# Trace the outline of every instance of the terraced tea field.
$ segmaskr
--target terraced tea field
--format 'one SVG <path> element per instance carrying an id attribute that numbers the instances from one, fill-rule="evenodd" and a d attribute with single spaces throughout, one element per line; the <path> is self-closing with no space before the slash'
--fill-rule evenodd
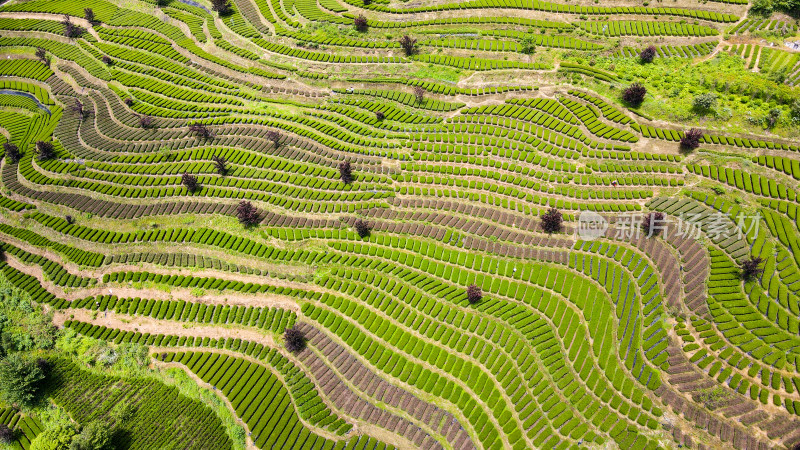
<path id="1" fill-rule="evenodd" d="M 27 405 L 0 395 L 0 431 L 14 429 L 7 448 L 40 450 L 54 429 L 86 430 L 91 422 L 113 430 L 110 448 L 229 448 L 357 450 L 409 449 L 656 448 L 745 449 L 800 448 L 800 157 L 800 51 L 796 5 L 767 11 L 744 0 L 642 2 L 467 0 L 89 0 L 10 0 L 0 5 L 0 140 L 3 144 L 0 199 L 0 358 L 0 372 L 16 353 L 38 358 L 44 403 Z M 41 315 L 58 329 L 11 339 L 41 326 Z M 54 409 L 68 414 L 68 426 L 53 419 Z"/>

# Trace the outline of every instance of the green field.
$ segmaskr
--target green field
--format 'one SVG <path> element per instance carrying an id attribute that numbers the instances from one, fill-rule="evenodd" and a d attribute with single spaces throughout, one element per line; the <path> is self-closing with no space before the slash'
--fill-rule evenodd
<path id="1" fill-rule="evenodd" d="M 800 4 L 795 0 L 682 0 L 669 3 L 478 0 L 90 0 L 7 0 L 0 10 L 0 449 L 463 449 L 668 448 L 735 449 L 800 448 L 800 86 Z"/>

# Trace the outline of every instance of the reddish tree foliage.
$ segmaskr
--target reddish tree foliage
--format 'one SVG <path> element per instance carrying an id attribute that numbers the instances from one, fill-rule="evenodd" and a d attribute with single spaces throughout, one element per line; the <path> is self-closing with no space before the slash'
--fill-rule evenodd
<path id="1" fill-rule="evenodd" d="M 213 10 L 219 13 L 219 15 L 226 15 L 232 12 L 230 0 L 211 0 L 212 6 L 212 10 Z"/>
<path id="2" fill-rule="evenodd" d="M 17 145 L 9 142 L 3 143 L 3 148 L 6 156 L 11 163 L 16 163 L 22 158 L 22 154 Z"/>
<path id="3" fill-rule="evenodd" d="M 383 112 L 379 111 L 378 110 L 375 114 L 378 121 L 381 121 L 385 119 L 385 115 Z"/>
<path id="4" fill-rule="evenodd" d="M 399 41 L 399 42 L 404 51 L 407 56 L 413 55 L 417 50 L 417 40 L 407 35 L 402 36 Z"/>
<path id="5" fill-rule="evenodd" d="M 680 140 L 680 146 L 685 149 L 693 150 L 699 147 L 700 143 L 704 135 L 700 129 L 695 128 L 691 128 L 684 133 Z"/>
<path id="6" fill-rule="evenodd" d="M 5 424 L 0 424 L 0 441 L 7 444 L 11 444 L 14 440 L 14 431 Z"/>
<path id="7" fill-rule="evenodd" d="M 241 223 L 246 226 L 251 226 L 257 224 L 260 220 L 257 209 L 248 201 L 243 200 L 239 204 L 236 211 L 237 217 L 240 222 Z"/>
<path id="8" fill-rule="evenodd" d="M 38 47 L 36 50 L 35 55 L 44 65 L 49 66 L 50 64 L 50 60 L 45 49 L 42 47 Z"/>
<path id="9" fill-rule="evenodd" d="M 368 29 L 368 23 L 366 17 L 362 14 L 360 14 L 360 15 L 354 18 L 354 26 L 357 31 L 364 32 Z"/>
<path id="10" fill-rule="evenodd" d="M 474 284 L 468 286 L 466 293 L 467 293 L 467 299 L 470 304 L 476 304 L 480 302 L 483 296 L 481 288 Z"/>
<path id="11" fill-rule="evenodd" d="M 641 51 L 639 56 L 641 61 L 644 63 L 648 63 L 652 62 L 655 57 L 657 52 L 654 46 L 651 45 Z"/>
<path id="12" fill-rule="evenodd" d="M 144 115 L 139 117 L 140 126 L 143 128 L 150 128 L 154 126 L 154 119 L 150 116 L 149 116 Z"/>
<path id="13" fill-rule="evenodd" d="M 295 353 L 303 350 L 306 346 L 307 341 L 305 336 L 303 332 L 296 327 L 292 327 L 286 329 L 284 333 L 284 338 L 286 349 L 291 352 Z"/>
<path id="14" fill-rule="evenodd" d="M 353 180 L 352 173 L 352 169 L 349 161 L 345 160 L 345 161 L 340 162 L 338 167 L 340 175 L 340 179 L 346 184 L 350 184 Z"/>
<path id="15" fill-rule="evenodd" d="M 754 257 L 745 261 L 741 265 L 741 277 L 746 281 L 750 281 L 757 278 L 761 276 L 764 270 L 760 265 L 762 264 L 763 260 L 761 257 Z"/>
<path id="16" fill-rule="evenodd" d="M 64 26 L 64 33 L 65 37 L 71 38 L 75 38 L 81 35 L 83 31 L 80 27 L 71 22 L 70 16 L 65 14 L 62 22 L 61 22 Z"/>
<path id="17" fill-rule="evenodd" d="M 371 229 L 369 223 L 359 218 L 355 221 L 354 225 L 354 229 L 355 229 L 359 236 L 363 238 L 369 236 Z"/>
<path id="18" fill-rule="evenodd" d="M 548 233 L 554 233 L 560 231 L 562 227 L 563 219 L 562 213 L 558 210 L 554 208 L 550 208 L 546 213 L 542 215 L 541 220 L 541 226 L 544 231 Z"/>
<path id="19" fill-rule="evenodd" d="M 107 55 L 103 55 L 101 59 L 103 63 L 109 66 L 113 64 L 113 60 L 108 56 Z"/>
<path id="20" fill-rule="evenodd" d="M 199 186 L 198 180 L 194 175 L 184 172 L 182 175 L 181 182 L 187 189 L 191 194 L 198 190 Z"/>
<path id="21" fill-rule="evenodd" d="M 56 154 L 54 146 L 52 142 L 42 141 L 37 141 L 35 145 L 36 146 L 37 156 L 40 161 L 52 159 L 56 157 Z"/>
<path id="22" fill-rule="evenodd" d="M 84 18 L 90 23 L 95 23 L 96 19 L 94 11 L 90 8 L 85 8 L 84 11 Z"/>
<path id="23" fill-rule="evenodd" d="M 70 109 L 74 112 L 78 114 L 82 120 L 85 119 L 86 115 L 87 115 L 87 111 L 84 105 L 80 100 L 76 99 L 74 104 Z"/>
<path id="24" fill-rule="evenodd" d="M 267 131 L 266 136 L 273 144 L 276 149 L 279 146 L 283 136 L 282 135 L 279 131 L 275 130 L 271 130 Z"/>
<path id="25" fill-rule="evenodd" d="M 425 89 L 420 86 L 415 86 L 413 89 L 413 93 L 416 101 L 417 103 L 421 103 L 424 101 L 425 97 Z"/>
<path id="26" fill-rule="evenodd" d="M 129 106 L 129 107 L 133 105 L 134 102 L 132 98 L 130 97 L 126 97 L 124 101 L 125 105 Z"/>
<path id="27" fill-rule="evenodd" d="M 641 224 L 642 228 L 648 237 L 659 234 L 662 230 L 665 225 L 665 217 L 663 213 L 659 212 L 651 212 L 644 216 Z"/>
<path id="28" fill-rule="evenodd" d="M 623 90 L 622 95 L 622 99 L 627 103 L 633 106 L 639 106 L 643 102 L 647 92 L 646 88 L 640 83 L 637 82 L 632 84 L 628 87 Z"/>
<path id="29" fill-rule="evenodd" d="M 223 156 L 213 155 L 212 159 L 215 165 L 215 168 L 218 174 L 224 176 L 227 172 L 226 160 Z"/>
<path id="30" fill-rule="evenodd" d="M 194 133 L 197 137 L 205 139 L 211 139 L 213 136 L 213 134 L 209 128 L 205 124 L 199 123 L 193 123 L 189 125 L 189 129 L 190 133 Z"/>

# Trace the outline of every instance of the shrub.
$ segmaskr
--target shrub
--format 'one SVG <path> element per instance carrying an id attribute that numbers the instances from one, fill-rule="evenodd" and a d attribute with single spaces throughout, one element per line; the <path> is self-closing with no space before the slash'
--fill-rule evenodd
<path id="1" fill-rule="evenodd" d="M 665 217 L 663 213 L 659 212 L 652 212 L 644 216 L 641 225 L 648 237 L 659 234 L 663 228 L 665 224 Z"/>
<path id="2" fill-rule="evenodd" d="M 415 86 L 413 89 L 413 94 L 417 103 L 419 104 L 423 103 L 423 102 L 425 98 L 425 89 L 420 86 Z"/>
<path id="3" fill-rule="evenodd" d="M 766 118 L 767 127 L 771 129 L 775 127 L 779 121 L 781 116 L 781 110 L 778 108 L 771 108 Z"/>
<path id="4" fill-rule="evenodd" d="M 466 295 L 467 293 L 467 299 L 470 304 L 476 304 L 480 302 L 483 296 L 481 288 L 474 284 L 472 284 L 467 287 Z"/>
<path id="5" fill-rule="evenodd" d="M 655 57 L 657 52 L 656 53 L 656 48 L 652 45 L 651 45 L 641 51 L 639 55 L 640 61 L 644 63 L 651 63 Z"/>
<path id="6" fill-rule="evenodd" d="M 37 141 L 35 145 L 37 153 L 37 158 L 41 161 L 47 160 L 55 158 L 56 155 L 53 143 L 45 141 Z"/>
<path id="7" fill-rule="evenodd" d="M 187 189 L 191 194 L 198 190 L 199 186 L 196 176 L 185 172 L 182 175 L 181 182 Z"/>
<path id="8" fill-rule="evenodd" d="M 227 173 L 226 160 L 223 156 L 213 155 L 212 159 L 215 165 L 215 168 L 218 174 L 223 176 Z"/>
<path id="9" fill-rule="evenodd" d="M 44 65 L 49 66 L 50 64 L 50 60 L 45 49 L 42 47 L 38 47 L 35 52 L 35 54 L 36 58 L 40 60 Z"/>
<path id="10" fill-rule="evenodd" d="M 693 108 L 698 111 L 705 112 L 711 110 L 715 107 L 718 98 L 717 93 L 709 92 L 704 94 L 700 94 L 694 97 L 693 102 Z"/>
<path id="11" fill-rule="evenodd" d="M 360 32 L 364 32 L 367 31 L 368 27 L 368 23 L 366 17 L 362 14 L 361 14 L 354 18 L 354 25 L 356 30 Z"/>
<path id="12" fill-rule="evenodd" d="M 95 23 L 96 19 L 94 12 L 91 8 L 84 8 L 84 17 L 88 23 L 89 21 L 90 25 L 91 23 Z"/>
<path id="13" fill-rule="evenodd" d="M 209 139 L 213 138 L 213 134 L 209 128 L 204 124 L 195 122 L 189 125 L 189 132 L 195 134 L 196 137 L 204 139 Z"/>
<path id="14" fill-rule="evenodd" d="M 642 84 L 635 82 L 628 87 L 624 89 L 622 93 L 622 97 L 623 101 L 633 106 L 639 106 L 643 102 L 647 92 L 646 88 Z"/>
<path id="15" fill-rule="evenodd" d="M 17 145 L 10 142 L 7 142 L 3 144 L 4 151 L 6 156 L 11 163 L 17 163 L 21 159 L 22 155 Z"/>
<path id="16" fill-rule="evenodd" d="M 399 42 L 404 51 L 406 56 L 410 56 L 416 53 L 417 49 L 417 40 L 407 35 L 405 35 L 399 39 Z"/>
<path id="17" fill-rule="evenodd" d="M 338 170 L 339 168 L 340 179 L 346 184 L 350 184 L 353 180 L 352 173 L 352 169 L 349 161 L 346 160 L 339 163 Z"/>
<path id="18" fill-rule="evenodd" d="M 73 437 L 69 450 L 101 450 L 108 449 L 111 442 L 111 432 L 107 426 L 97 421 L 90 423 L 82 428 L 79 434 Z"/>
<path id="19" fill-rule="evenodd" d="M 526 35 L 521 42 L 520 48 L 520 52 L 524 54 L 531 55 L 535 54 L 537 46 L 536 45 L 536 40 L 534 35 Z"/>
<path id="20" fill-rule="evenodd" d="M 5 424 L 0 424 L 0 442 L 8 444 L 12 443 L 14 440 L 14 431 Z"/>
<path id="21" fill-rule="evenodd" d="M 251 226 L 257 224 L 260 220 L 257 209 L 253 206 L 251 202 L 242 200 L 237 207 L 236 213 L 237 217 L 241 224 L 247 226 Z"/>
<path id="22" fill-rule="evenodd" d="M 562 227 L 563 219 L 562 213 L 558 210 L 554 208 L 550 208 L 546 213 L 542 215 L 541 220 L 541 226 L 544 231 L 548 233 L 554 233 L 560 231 Z"/>
<path id="23" fill-rule="evenodd" d="M 231 7 L 230 0 L 211 0 L 212 6 L 212 10 L 218 12 L 219 16 L 230 14 L 232 11 Z"/>
<path id="24" fill-rule="evenodd" d="M 277 148 L 280 144 L 281 139 L 282 141 L 282 135 L 279 131 L 275 130 L 269 130 L 266 134 L 267 138 L 272 142 L 275 148 Z"/>
<path id="25" fill-rule="evenodd" d="M 385 119 L 385 115 L 383 112 L 379 111 L 375 112 L 376 120 L 381 121 L 382 121 Z"/>
<path id="26" fill-rule="evenodd" d="M 19 405 L 23 406 L 30 405 L 33 401 L 38 390 L 40 382 L 45 378 L 46 370 L 42 368 L 42 365 L 32 358 L 19 353 L 12 353 L 0 361 L 0 397 L 9 405 Z"/>
<path id="27" fill-rule="evenodd" d="M 762 264 L 763 260 L 761 257 L 752 257 L 751 259 L 744 261 L 741 265 L 741 275 L 742 279 L 746 281 L 750 281 L 759 277 L 760 277 L 764 270 L 760 265 Z"/>
<path id="28" fill-rule="evenodd" d="M 369 236 L 371 229 L 369 223 L 359 218 L 354 223 L 354 228 L 358 235 L 362 238 Z"/>
<path id="29" fill-rule="evenodd" d="M 295 327 L 291 327 L 286 329 L 284 333 L 284 338 L 286 349 L 291 352 L 295 353 L 303 350 L 306 346 L 307 341 L 305 336 L 302 331 Z"/>
<path id="30" fill-rule="evenodd" d="M 150 128 L 154 126 L 154 119 L 150 116 L 149 116 L 144 115 L 139 117 L 139 122 L 141 127 L 146 129 Z"/>
<path id="31" fill-rule="evenodd" d="M 791 116 L 796 119 L 800 119 L 800 99 L 797 99 L 792 103 L 791 108 Z"/>
<path id="32" fill-rule="evenodd" d="M 698 148 L 702 139 L 704 135 L 702 131 L 696 128 L 691 128 L 684 133 L 680 140 L 680 146 L 683 148 L 692 150 Z"/>
<path id="33" fill-rule="evenodd" d="M 111 58 L 107 55 L 103 55 L 101 59 L 101 60 L 104 64 L 108 66 L 112 65 L 113 62 Z"/>

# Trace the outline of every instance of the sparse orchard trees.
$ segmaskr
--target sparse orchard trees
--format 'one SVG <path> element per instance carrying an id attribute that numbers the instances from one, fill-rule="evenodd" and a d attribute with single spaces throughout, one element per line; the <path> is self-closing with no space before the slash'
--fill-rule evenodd
<path id="1" fill-rule="evenodd" d="M 213 163 L 214 161 L 215 169 L 218 174 L 223 176 L 226 175 L 228 170 L 226 164 L 226 160 L 223 156 L 215 155 L 212 158 Z"/>
<path id="2" fill-rule="evenodd" d="M 45 65 L 49 67 L 50 63 L 50 59 L 47 54 L 46 50 L 42 47 L 37 47 L 35 54 L 36 58 L 40 61 Z"/>
<path id="3" fill-rule="evenodd" d="M 651 212 L 644 216 L 642 220 L 641 226 L 644 231 L 648 237 L 652 236 L 657 235 L 663 230 L 666 224 L 664 214 L 660 212 Z"/>
<path id="4" fill-rule="evenodd" d="M 213 134 L 211 130 L 204 124 L 197 122 L 189 124 L 189 132 L 195 135 L 196 137 L 208 140 L 209 139 L 213 138 Z"/>
<path id="5" fill-rule="evenodd" d="M 399 43 L 406 55 L 406 56 L 410 56 L 416 53 L 417 49 L 417 40 L 407 35 L 403 35 L 399 40 Z"/>
<path id="6" fill-rule="evenodd" d="M 764 270 L 761 266 L 763 259 L 760 257 L 752 257 L 751 259 L 744 261 L 741 265 L 741 277 L 746 281 L 751 281 L 761 276 Z"/>
<path id="7" fill-rule="evenodd" d="M 91 24 L 95 23 L 96 19 L 95 14 L 92 8 L 84 8 L 84 16 L 85 20 Z"/>
<path id="8" fill-rule="evenodd" d="M 191 193 L 196 192 L 199 188 L 199 184 L 197 179 L 194 175 L 184 172 L 181 178 L 181 182 L 187 189 Z"/>
<path id="9" fill-rule="evenodd" d="M 84 105 L 79 99 L 75 99 L 75 101 L 73 105 L 72 105 L 70 109 L 77 114 L 78 114 L 82 121 L 83 120 L 84 120 L 88 114 L 88 112 Z"/>
<path id="10" fill-rule="evenodd" d="M 243 200 L 238 204 L 236 212 L 237 217 L 240 223 L 246 226 L 252 226 L 257 224 L 260 220 L 259 215 L 257 209 L 253 206 L 251 202 Z"/>
<path id="11" fill-rule="evenodd" d="M 544 231 L 548 233 L 555 233 L 560 231 L 562 227 L 563 219 L 562 213 L 558 209 L 550 208 L 546 213 L 542 215 L 541 220 L 541 226 Z"/>
<path id="12" fill-rule="evenodd" d="M 622 93 L 622 97 L 623 101 L 635 107 L 637 107 L 642 104 L 647 93 L 646 89 L 641 83 L 635 82 L 628 87 L 624 89 Z"/>
<path id="13" fill-rule="evenodd" d="M 211 0 L 212 6 L 212 10 L 217 12 L 221 16 L 223 16 L 231 13 L 232 11 L 230 0 Z"/>
<path id="14" fill-rule="evenodd" d="M 37 159 L 41 161 L 49 160 L 55 158 L 56 154 L 54 146 L 52 142 L 44 141 L 37 141 L 35 145 L 37 154 Z"/>
<path id="15" fill-rule="evenodd" d="M 368 27 L 368 23 L 366 18 L 362 13 L 354 18 L 354 26 L 356 30 L 360 32 L 364 32 L 367 31 Z"/>
<path id="16" fill-rule="evenodd" d="M 353 179 L 352 174 L 352 169 L 349 160 L 345 160 L 340 162 L 338 168 L 341 179 L 343 183 L 348 184 L 352 183 Z"/>
<path id="17" fill-rule="evenodd" d="M 481 288 L 474 284 L 472 284 L 467 287 L 466 295 L 467 293 L 467 299 L 469 303 L 474 305 L 478 303 L 482 300 L 483 296 Z"/>
<path id="18" fill-rule="evenodd" d="M 284 333 L 284 338 L 286 349 L 291 352 L 294 353 L 302 351 L 306 346 L 307 340 L 303 332 L 295 326 L 286 329 Z"/>
<path id="19" fill-rule="evenodd" d="M 361 218 L 355 220 L 354 224 L 354 228 L 358 235 L 362 238 L 369 236 L 371 231 L 371 227 L 369 223 Z"/>
<path id="20" fill-rule="evenodd" d="M 691 128 L 684 133 L 680 140 L 680 146 L 685 149 L 693 150 L 699 147 L 700 143 L 704 136 L 703 132 L 699 129 L 695 128 Z"/>
<path id="21" fill-rule="evenodd" d="M 82 34 L 83 30 L 78 26 L 71 21 L 71 17 L 65 13 L 63 21 L 61 22 L 64 27 L 64 36 L 71 39 L 79 36 Z"/>
<path id="22" fill-rule="evenodd" d="M 268 130 L 266 134 L 267 139 L 268 139 L 272 142 L 274 147 L 276 148 L 280 146 L 280 143 L 283 137 L 280 131 L 276 130 Z"/>
<path id="23" fill-rule="evenodd" d="M 413 89 L 413 94 L 417 103 L 420 104 L 425 100 L 425 89 L 420 86 L 415 86 Z"/>
<path id="24" fill-rule="evenodd" d="M 144 115 L 139 117 L 139 122 L 141 127 L 147 129 L 152 128 L 154 125 L 154 119 L 150 116 L 149 116 Z"/>
<path id="25" fill-rule="evenodd" d="M 7 157 L 9 162 L 13 163 L 17 163 L 21 159 L 22 155 L 21 151 L 19 150 L 18 146 L 10 142 L 3 143 L 4 152 L 6 157 Z"/>
<path id="26" fill-rule="evenodd" d="M 643 63 L 651 63 L 655 57 L 657 52 L 655 47 L 652 44 L 641 51 L 639 55 L 640 61 Z"/>

